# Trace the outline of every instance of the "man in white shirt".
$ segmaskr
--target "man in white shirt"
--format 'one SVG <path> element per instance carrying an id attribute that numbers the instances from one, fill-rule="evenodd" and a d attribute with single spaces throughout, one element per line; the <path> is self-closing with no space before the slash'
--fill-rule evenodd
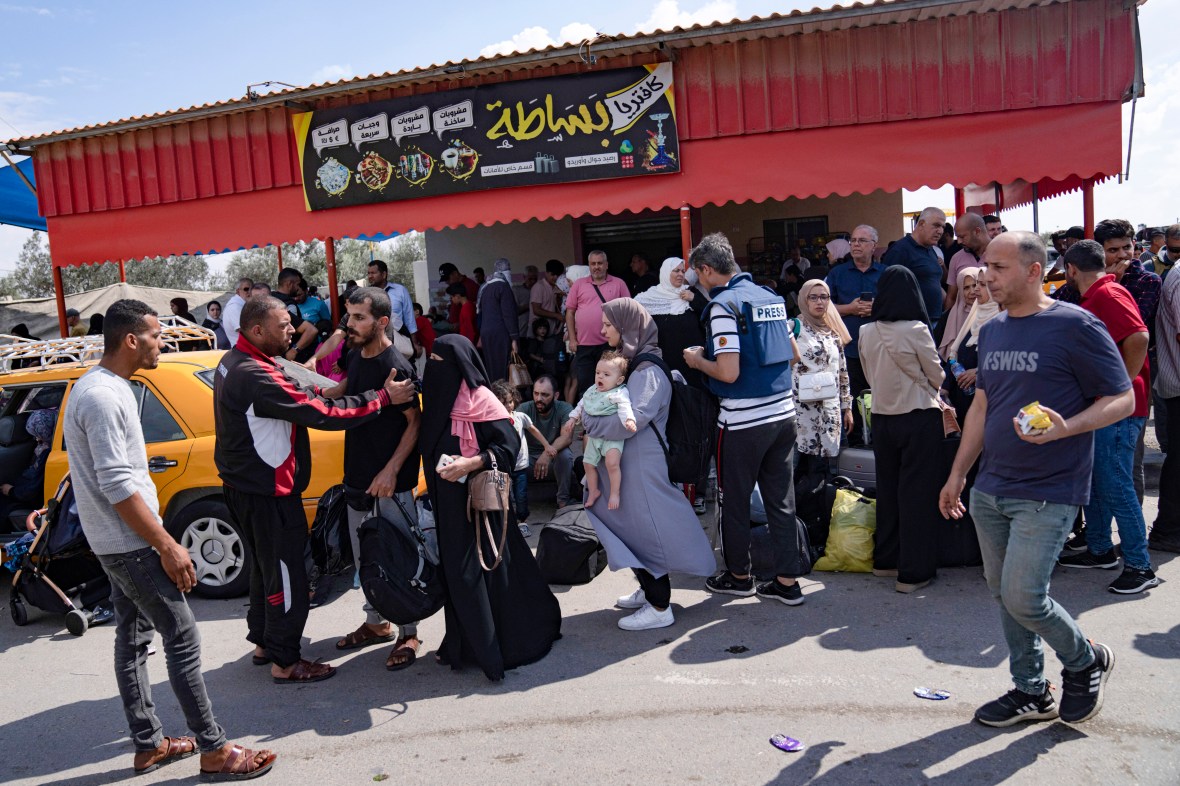
<path id="1" fill-rule="evenodd" d="M 240 316 L 243 307 L 251 295 L 251 291 L 254 285 L 254 281 L 247 277 L 242 277 L 237 282 L 235 293 L 226 304 L 223 310 L 222 325 L 225 331 L 231 350 L 236 344 L 239 336 Z"/>

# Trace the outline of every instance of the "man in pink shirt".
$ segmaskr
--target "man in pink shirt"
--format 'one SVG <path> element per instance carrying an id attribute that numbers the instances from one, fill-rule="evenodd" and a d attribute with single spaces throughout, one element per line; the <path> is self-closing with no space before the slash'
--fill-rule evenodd
<path id="1" fill-rule="evenodd" d="M 947 278 L 948 289 L 944 301 L 944 311 L 949 310 L 956 304 L 958 296 L 957 277 L 962 268 L 986 265 L 985 252 L 990 241 L 987 226 L 978 214 L 968 212 L 958 218 L 954 227 L 956 237 L 962 249 L 952 256 L 948 267 Z"/>
<path id="2" fill-rule="evenodd" d="M 591 272 L 590 277 L 577 280 L 571 287 L 566 303 L 566 318 L 568 342 L 574 357 L 573 371 L 577 381 L 577 399 L 593 384 L 594 372 L 598 360 L 606 349 L 606 342 L 602 332 L 602 305 L 612 300 L 631 296 L 627 286 L 621 279 L 609 275 L 607 255 L 603 251 L 595 250 L 588 253 L 587 262 Z"/>

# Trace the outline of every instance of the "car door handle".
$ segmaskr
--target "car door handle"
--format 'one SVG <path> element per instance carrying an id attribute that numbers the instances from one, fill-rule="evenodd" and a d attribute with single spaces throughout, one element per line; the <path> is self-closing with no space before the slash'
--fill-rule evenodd
<path id="1" fill-rule="evenodd" d="M 157 456 L 149 459 L 148 464 L 150 473 L 161 473 L 170 468 L 178 466 L 178 462 L 162 456 Z"/>

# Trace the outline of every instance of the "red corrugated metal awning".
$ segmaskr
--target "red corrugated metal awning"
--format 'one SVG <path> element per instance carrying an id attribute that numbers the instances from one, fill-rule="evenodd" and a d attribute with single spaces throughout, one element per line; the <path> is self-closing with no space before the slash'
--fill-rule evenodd
<path id="1" fill-rule="evenodd" d="M 1003 112 L 693 140 L 682 142 L 683 173 L 662 177 L 588 182 L 488 191 L 307 213 L 299 186 L 118 210 L 74 214 L 48 218 L 56 264 L 75 265 L 108 260 L 115 245 L 127 259 L 209 249 L 210 238 L 218 237 L 216 250 L 331 236 L 352 236 L 380 231 L 439 229 L 677 207 L 871 192 L 1030 178 L 1063 181 L 1100 176 L 1119 170 L 1121 147 L 1120 102 L 1104 102 Z"/>

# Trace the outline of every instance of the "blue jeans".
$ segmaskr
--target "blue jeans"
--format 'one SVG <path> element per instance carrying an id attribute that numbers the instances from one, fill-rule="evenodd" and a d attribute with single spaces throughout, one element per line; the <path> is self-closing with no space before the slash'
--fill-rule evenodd
<path id="1" fill-rule="evenodd" d="M 184 596 L 166 574 L 158 554 L 150 547 L 131 552 L 97 556 L 112 585 L 111 597 L 115 618 L 115 674 L 136 751 L 152 751 L 162 744 L 164 736 L 151 696 L 151 685 L 147 668 L 148 648 L 157 629 L 161 635 L 171 686 L 201 752 L 213 752 L 226 745 L 226 735 L 214 717 L 201 672 L 200 655 L 200 637 L 195 620 Z"/>
<path id="2" fill-rule="evenodd" d="M 1133 482 L 1133 465 L 1137 442 L 1144 428 L 1146 419 L 1142 417 L 1129 417 L 1094 432 L 1094 465 L 1090 502 L 1085 508 L 1087 546 L 1094 554 L 1105 554 L 1113 548 L 1111 537 L 1112 518 L 1117 522 L 1124 565 L 1141 570 L 1149 570 L 1151 566 L 1147 546 L 1145 521 Z"/>
<path id="3" fill-rule="evenodd" d="M 1010 670 L 1015 686 L 1026 693 L 1040 695 L 1045 690 L 1043 640 L 1053 647 L 1066 670 L 1079 671 L 1092 665 L 1094 658 L 1092 648 L 1069 613 L 1048 596 L 1050 576 L 1077 514 L 1077 506 L 994 496 L 972 488 L 970 508 L 979 539 L 987 583 L 992 596 L 999 601 L 1001 622 L 1010 654 Z"/>
<path id="4" fill-rule="evenodd" d="M 528 487 L 529 469 L 516 470 L 512 474 L 512 496 L 517 522 L 522 523 L 526 522 L 530 514 L 528 502 Z"/>

